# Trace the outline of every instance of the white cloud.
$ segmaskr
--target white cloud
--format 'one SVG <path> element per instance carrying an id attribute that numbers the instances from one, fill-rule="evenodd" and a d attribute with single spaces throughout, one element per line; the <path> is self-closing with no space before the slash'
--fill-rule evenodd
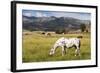
<path id="1" fill-rule="evenodd" d="M 22 15 L 24 15 L 29 17 L 33 15 L 31 14 L 33 13 L 27 12 Z"/>
<path id="2" fill-rule="evenodd" d="M 74 13 L 70 12 L 61 12 L 59 13 L 55 12 L 51 14 L 57 17 L 71 17 L 84 20 L 90 20 L 91 16 L 90 18 L 90 14 L 84 13 L 76 13 L 72 12 Z"/>
<path id="3" fill-rule="evenodd" d="M 36 13 L 36 17 L 47 17 L 47 15 L 45 13 L 37 12 Z"/>

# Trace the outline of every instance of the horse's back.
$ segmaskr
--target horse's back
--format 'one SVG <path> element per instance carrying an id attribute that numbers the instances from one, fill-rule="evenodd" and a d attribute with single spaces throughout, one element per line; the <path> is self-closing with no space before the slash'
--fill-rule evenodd
<path id="1" fill-rule="evenodd" d="M 66 46 L 69 47 L 74 46 L 72 45 L 79 46 L 80 42 L 80 39 L 76 38 L 68 38 L 70 39 L 65 39 Z"/>
<path id="2" fill-rule="evenodd" d="M 58 43 L 64 41 L 64 39 L 66 38 L 62 37 L 60 38 L 55 42 Z"/>
<path id="3" fill-rule="evenodd" d="M 71 43 L 78 44 L 80 43 L 80 39 L 76 38 L 71 38 L 73 39 L 69 39 L 73 42 Z"/>

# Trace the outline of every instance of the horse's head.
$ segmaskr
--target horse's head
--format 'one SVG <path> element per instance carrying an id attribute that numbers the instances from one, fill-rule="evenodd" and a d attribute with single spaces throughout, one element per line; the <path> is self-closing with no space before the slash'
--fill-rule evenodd
<path id="1" fill-rule="evenodd" d="M 52 48 L 49 53 L 50 56 L 54 55 L 55 51 L 53 48 Z"/>

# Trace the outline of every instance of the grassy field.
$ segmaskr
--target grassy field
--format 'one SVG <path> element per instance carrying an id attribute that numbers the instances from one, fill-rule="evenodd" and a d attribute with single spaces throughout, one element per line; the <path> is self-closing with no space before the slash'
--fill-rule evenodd
<path id="1" fill-rule="evenodd" d="M 30 34 L 23 34 L 23 41 L 22 56 L 22 61 L 25 62 L 36 62 L 51 61 L 60 61 L 75 60 L 84 60 L 91 59 L 91 54 L 90 39 L 90 35 L 89 33 L 77 34 L 63 34 L 65 35 L 59 34 L 52 34 L 51 36 L 47 36 L 43 35 L 38 32 L 26 32 Z M 61 49 L 59 48 L 57 49 L 55 55 L 53 56 L 49 56 L 49 52 L 51 48 L 58 38 L 59 39 L 60 37 L 64 37 L 69 38 L 80 36 L 78 35 L 82 35 L 83 37 L 81 40 L 81 48 L 80 46 L 81 52 L 81 56 L 74 56 L 75 54 L 75 49 L 73 48 L 68 49 L 67 54 L 64 56 L 61 55 Z"/>

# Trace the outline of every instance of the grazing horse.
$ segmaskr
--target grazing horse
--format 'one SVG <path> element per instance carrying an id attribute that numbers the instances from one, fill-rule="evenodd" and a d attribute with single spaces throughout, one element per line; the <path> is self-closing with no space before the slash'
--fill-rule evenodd
<path id="1" fill-rule="evenodd" d="M 51 33 L 47 33 L 44 35 L 48 36 L 51 36 Z"/>
<path id="2" fill-rule="evenodd" d="M 63 37 L 59 39 L 58 39 L 55 43 L 53 47 L 51 49 L 49 55 L 51 55 L 55 54 L 56 49 L 59 47 L 61 47 L 62 51 L 62 55 L 63 57 L 65 53 L 66 54 L 67 49 L 73 47 L 77 48 L 76 49 L 75 52 L 75 56 L 78 55 L 80 55 L 80 39 L 78 38 L 70 38 L 68 39 Z"/>
<path id="3" fill-rule="evenodd" d="M 76 38 L 83 38 L 83 36 L 79 36 Z"/>

